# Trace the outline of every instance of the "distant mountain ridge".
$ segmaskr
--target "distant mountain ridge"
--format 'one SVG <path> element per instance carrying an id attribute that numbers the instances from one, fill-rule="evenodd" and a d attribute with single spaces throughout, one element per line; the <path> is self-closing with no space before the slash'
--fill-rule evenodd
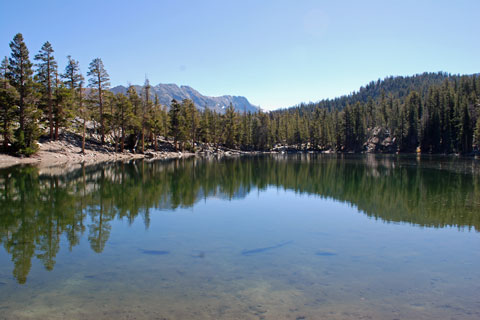
<path id="1" fill-rule="evenodd" d="M 170 106 L 172 100 L 174 99 L 180 102 L 184 99 L 191 99 L 199 110 L 203 110 L 206 106 L 210 109 L 222 113 L 231 103 L 238 112 L 255 112 L 260 110 L 259 106 L 252 105 L 244 96 L 237 96 L 225 95 L 218 97 L 212 97 L 203 95 L 196 90 L 189 86 L 172 84 L 159 84 L 151 87 L 151 98 L 153 99 L 156 93 L 158 95 L 160 104 Z M 113 88 L 110 91 L 116 94 L 121 93 L 125 94 L 127 91 L 127 87 L 121 85 Z M 134 85 L 137 92 L 141 95 L 144 86 Z"/>

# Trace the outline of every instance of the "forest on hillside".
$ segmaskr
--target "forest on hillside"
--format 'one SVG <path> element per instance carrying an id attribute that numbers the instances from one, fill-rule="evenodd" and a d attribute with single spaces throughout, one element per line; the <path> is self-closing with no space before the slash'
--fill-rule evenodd
<path id="1" fill-rule="evenodd" d="M 86 84 L 78 61 L 68 55 L 65 71 L 59 71 L 52 46 L 47 40 L 32 61 L 23 36 L 19 32 L 10 43 L 11 56 L 3 59 L 0 66 L 0 118 L 1 150 L 5 153 L 28 156 L 38 151 L 38 138 L 58 140 L 61 132 L 68 131 L 82 135 L 82 150 L 87 139 L 114 146 L 120 152 L 127 150 L 144 153 L 148 148 L 157 150 L 160 139 L 171 141 L 176 149 L 195 151 L 204 146 L 249 150 L 300 150 L 346 152 L 408 152 L 469 154 L 480 149 L 480 77 L 476 75 L 454 76 L 444 73 L 427 73 L 410 77 L 391 77 L 371 83 L 351 95 L 271 112 L 236 112 L 231 104 L 223 114 L 206 108 L 200 112 L 191 100 L 172 101 L 170 108 L 160 104 L 157 97 L 151 98 L 151 87 L 147 79 L 140 94 L 130 85 L 126 94 L 113 94 L 110 90 L 110 78 L 100 58 L 93 59 L 88 67 Z"/>

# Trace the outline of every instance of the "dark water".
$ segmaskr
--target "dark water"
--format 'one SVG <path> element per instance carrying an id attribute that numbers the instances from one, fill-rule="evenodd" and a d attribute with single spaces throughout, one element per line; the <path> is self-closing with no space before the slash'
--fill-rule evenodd
<path id="1" fill-rule="evenodd" d="M 387 156 L 334 156 L 296 155 L 215 160 L 194 159 L 165 162 L 135 162 L 95 166 L 40 169 L 29 167 L 0 170 L 0 319 L 480 319 L 480 160 L 439 157 L 426 158 Z"/>

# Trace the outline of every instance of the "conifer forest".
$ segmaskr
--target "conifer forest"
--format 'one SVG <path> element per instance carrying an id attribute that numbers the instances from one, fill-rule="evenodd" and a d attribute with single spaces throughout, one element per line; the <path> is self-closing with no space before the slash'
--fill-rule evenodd
<path id="1" fill-rule="evenodd" d="M 110 77 L 100 57 L 93 59 L 85 70 L 80 68 L 80 63 L 72 56 L 66 57 L 66 70 L 59 70 L 53 47 L 47 40 L 32 59 L 22 35 L 18 32 L 10 43 L 11 55 L 2 60 L 0 73 L 0 111 L 1 151 L 5 153 L 28 156 L 37 152 L 37 139 L 58 140 L 61 132 L 72 132 L 81 136 L 84 150 L 86 139 L 113 146 L 120 152 L 130 150 L 141 154 L 148 149 L 157 150 L 161 141 L 170 141 L 175 150 L 196 151 L 203 145 L 248 151 L 287 150 L 329 152 L 362 152 L 468 154 L 478 151 L 480 144 L 480 75 L 452 75 L 444 72 L 420 74 L 406 77 L 394 76 L 372 82 L 349 95 L 308 104 L 302 103 L 289 108 L 267 112 L 244 112 L 237 110 L 230 104 L 223 113 L 212 110 L 205 106 L 196 106 L 189 98 L 182 101 L 172 100 L 170 106 L 161 105 L 157 96 L 153 94 L 147 78 L 140 93 L 130 84 L 126 94 L 110 92 Z"/>

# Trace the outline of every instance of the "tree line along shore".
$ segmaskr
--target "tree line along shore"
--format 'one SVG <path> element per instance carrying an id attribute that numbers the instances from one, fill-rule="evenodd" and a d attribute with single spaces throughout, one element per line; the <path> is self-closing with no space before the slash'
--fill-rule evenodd
<path id="1" fill-rule="evenodd" d="M 93 59 L 88 67 L 86 82 L 78 61 L 68 55 L 65 71 L 59 71 L 52 46 L 47 40 L 35 56 L 32 63 L 22 34 L 18 33 L 10 43 L 11 55 L 3 59 L 0 66 L 0 124 L 2 153 L 18 156 L 31 156 L 40 151 L 38 141 L 56 141 L 68 132 L 80 138 L 79 153 L 85 153 L 91 143 L 109 147 L 111 152 L 143 154 L 160 150 L 198 152 L 211 150 L 268 151 L 369 152 L 406 152 L 471 154 L 478 151 L 480 144 L 480 79 L 479 75 L 454 76 L 443 73 L 427 73 L 410 77 L 392 77 L 372 83 L 356 92 L 346 96 L 269 112 L 242 112 L 229 105 L 222 114 L 203 106 L 195 106 L 192 100 L 172 101 L 170 106 L 161 105 L 157 96 L 152 94 L 148 79 L 139 93 L 131 84 L 125 94 L 109 92 L 110 78 L 100 58 Z"/>

